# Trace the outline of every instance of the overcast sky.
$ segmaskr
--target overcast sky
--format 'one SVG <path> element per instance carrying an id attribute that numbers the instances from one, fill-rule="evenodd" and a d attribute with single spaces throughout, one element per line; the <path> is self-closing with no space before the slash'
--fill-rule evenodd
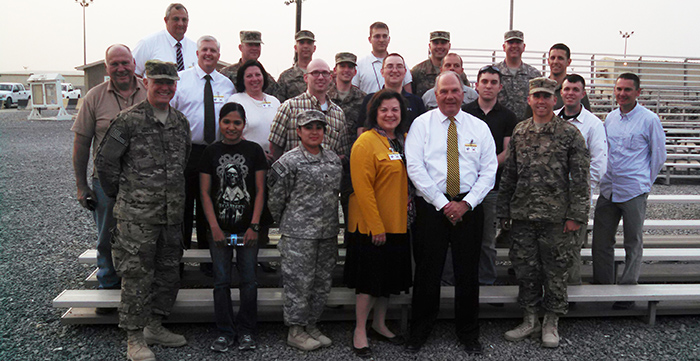
<path id="1" fill-rule="evenodd" d="M 303 3 L 302 28 L 314 31 L 317 41 L 316 57 L 332 63 L 334 54 L 341 51 L 350 51 L 361 57 L 369 53 L 368 26 L 375 21 L 384 21 L 389 25 L 391 37 L 390 51 L 402 53 L 410 67 L 426 58 L 429 31 L 446 29 L 452 33 L 452 48 L 501 49 L 504 31 L 508 29 L 510 0 L 437 0 L 421 1 L 353 0 L 308 0 Z M 624 42 L 618 31 L 635 31 L 628 43 L 628 54 L 689 57 L 700 57 L 700 23 L 697 19 L 700 8 L 700 2 L 692 0 L 599 0 L 577 1 L 555 0 L 515 0 L 514 28 L 524 31 L 527 50 L 546 51 L 553 43 L 564 42 L 575 52 L 619 54 L 623 52 Z M 74 0 L 0 0 L 0 71 L 20 71 L 26 69 L 33 71 L 72 71 L 83 62 L 82 9 Z M 283 0 L 184 0 L 183 4 L 189 9 L 190 21 L 187 36 L 194 40 L 203 35 L 213 35 L 222 42 L 221 60 L 232 63 L 238 60 L 239 30 L 260 30 L 263 34 L 262 62 L 274 76 L 291 66 L 295 20 L 295 5 L 287 6 Z M 114 43 L 123 43 L 133 48 L 139 40 L 146 35 L 164 29 L 164 11 L 171 0 L 96 0 L 86 9 L 87 29 L 87 63 L 103 59 L 106 47 Z"/>

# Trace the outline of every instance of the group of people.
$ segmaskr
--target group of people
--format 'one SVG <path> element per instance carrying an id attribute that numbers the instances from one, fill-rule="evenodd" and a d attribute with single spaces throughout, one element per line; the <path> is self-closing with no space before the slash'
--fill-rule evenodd
<path id="1" fill-rule="evenodd" d="M 183 4 L 170 4 L 165 13 L 166 30 L 145 38 L 132 50 L 118 43 L 105 50 L 105 66 L 110 79 L 88 91 L 72 129 L 75 133 L 73 157 L 79 203 L 93 212 L 98 230 L 98 287 L 122 289 L 118 325 L 128 332 L 127 357 L 131 360 L 155 360 L 148 343 L 179 348 L 187 339 L 161 326 L 170 312 L 179 289 L 183 248 L 190 248 L 194 223 L 198 247 L 210 249 L 212 263 L 201 270 L 213 275 L 216 324 L 219 335 L 210 346 L 216 352 L 256 349 L 257 299 L 256 271 L 258 247 L 268 241 L 268 228 L 276 221 L 281 235 L 279 245 L 285 301 L 283 309 L 288 345 L 307 351 L 333 344 L 318 326 L 332 283 L 332 272 L 338 260 L 339 201 L 343 210 L 347 251 L 343 283 L 356 290 L 356 323 L 352 338 L 353 351 L 362 358 L 372 357 L 369 338 L 402 346 L 417 353 L 428 339 L 438 314 L 442 281 L 455 285 L 455 332 L 467 353 L 479 355 L 479 287 L 496 282 L 496 229 L 510 230 L 510 257 L 519 285 L 518 302 L 524 313 L 523 323 L 504 335 L 511 342 L 541 334 L 543 347 L 558 347 L 558 317 L 568 311 L 567 284 L 581 284 L 579 266 L 594 188 L 599 188 L 593 231 L 594 283 L 616 283 L 613 265 L 615 235 L 620 218 L 624 218 L 626 268 L 618 283 L 635 284 L 639 276 L 646 198 L 665 159 L 665 137 L 658 117 L 635 101 L 641 92 L 639 77 L 628 72 L 618 76 L 613 92 L 619 105 L 603 122 L 590 112 L 583 77 L 566 72 L 571 60 L 568 46 L 556 43 L 549 51 L 549 78 L 520 59 L 525 47 L 523 33 L 514 29 L 504 34 L 505 61 L 479 69 L 473 90 L 464 74 L 461 57 L 450 51 L 450 32 L 430 32 L 429 58 L 409 71 L 401 54 L 388 52 L 389 26 L 380 22 L 370 25 L 371 54 L 360 59 L 348 52 L 337 53 L 333 69 L 322 59 L 313 59 L 315 35 L 306 29 L 295 34 L 297 62 L 275 80 L 260 63 L 261 32 L 240 31 L 240 62 L 217 71 L 221 44 L 210 35 L 193 42 L 185 37 L 189 16 Z M 385 322 L 390 296 L 412 290 L 411 332 L 405 337 L 390 330 Z M 234 262 L 240 275 L 240 309 L 234 313 L 230 290 Z M 87 175 L 91 147 L 95 173 Z M 614 308 L 630 308 L 634 303 L 616 302 Z M 540 309 L 546 310 L 543 322 L 538 319 Z"/>

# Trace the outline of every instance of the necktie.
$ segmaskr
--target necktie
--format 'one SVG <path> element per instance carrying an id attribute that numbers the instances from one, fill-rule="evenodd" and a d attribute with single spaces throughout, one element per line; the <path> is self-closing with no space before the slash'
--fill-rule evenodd
<path id="1" fill-rule="evenodd" d="M 216 138 L 215 129 L 215 114 L 214 105 L 213 92 L 211 84 L 211 77 L 208 73 L 204 78 L 206 79 L 204 90 L 204 139 L 207 144 L 210 144 L 214 142 Z"/>
<path id="2" fill-rule="evenodd" d="M 182 45 L 179 41 L 176 44 L 176 56 L 177 66 L 177 70 L 180 71 L 184 70 L 184 62 L 182 52 Z"/>
<path id="3" fill-rule="evenodd" d="M 459 151 L 457 131 L 454 117 L 449 117 L 450 123 L 447 134 L 447 165 L 446 188 L 446 192 L 450 197 L 454 197 L 460 193 L 460 181 L 459 158 Z"/>

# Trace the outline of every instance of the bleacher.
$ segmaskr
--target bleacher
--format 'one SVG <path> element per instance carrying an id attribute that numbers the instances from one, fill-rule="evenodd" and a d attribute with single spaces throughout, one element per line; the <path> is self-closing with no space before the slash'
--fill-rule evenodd
<path id="1" fill-rule="evenodd" d="M 591 277 L 590 272 L 591 248 L 582 249 L 584 285 L 569 287 L 569 300 L 578 304 L 568 315 L 576 317 L 624 316 L 637 315 L 653 325 L 657 314 L 700 314 L 700 235 L 660 235 L 646 236 L 644 258 L 645 265 L 640 282 L 645 283 L 636 286 L 587 284 Z M 108 315 L 97 315 L 93 310 L 98 307 L 118 307 L 120 296 L 120 290 L 93 290 L 97 283 L 95 269 L 82 284 L 91 289 L 65 290 L 53 300 L 53 307 L 67 309 L 60 320 L 67 324 L 113 324 L 118 322 L 116 314 Z M 213 322 L 213 306 L 212 279 L 202 276 L 197 267 L 189 266 L 186 271 L 170 322 Z M 520 317 L 517 305 L 517 288 L 514 277 L 508 275 L 508 249 L 498 249 L 499 286 L 482 286 L 480 290 L 481 317 Z M 339 282 L 345 251 L 341 247 L 339 265 L 336 269 L 333 288 L 328 303 L 331 307 L 323 313 L 326 320 L 352 320 L 354 316 L 355 291 L 345 288 Z M 281 321 L 283 294 L 277 274 L 268 275 L 258 270 L 258 277 L 267 278 L 266 287 L 260 287 L 258 293 L 260 321 Z M 645 220 L 645 230 L 700 229 L 700 220 Z M 390 298 L 390 310 L 388 317 L 401 320 L 403 329 L 407 326 L 411 298 L 410 293 Z M 700 195 L 650 195 L 649 204 L 667 203 L 696 205 L 700 203 Z M 453 313 L 454 287 L 443 286 L 441 296 L 441 317 L 451 317 Z M 274 246 L 280 238 L 272 232 L 271 247 L 261 249 L 258 258 L 259 262 L 280 262 L 280 254 Z M 211 261 L 208 250 L 191 249 L 185 251 L 182 262 L 189 264 Z M 608 305 L 615 301 L 637 301 L 639 306 L 631 310 L 613 312 Z M 82 264 L 94 265 L 96 261 L 96 251 L 91 249 L 82 253 L 76 261 Z M 623 264 L 625 255 L 619 236 L 615 255 L 616 269 Z M 236 305 L 239 301 L 238 288 L 232 287 L 232 299 Z M 486 304 L 505 303 L 506 307 L 496 309 Z M 678 274 L 680 268 L 688 268 L 688 274 Z"/>

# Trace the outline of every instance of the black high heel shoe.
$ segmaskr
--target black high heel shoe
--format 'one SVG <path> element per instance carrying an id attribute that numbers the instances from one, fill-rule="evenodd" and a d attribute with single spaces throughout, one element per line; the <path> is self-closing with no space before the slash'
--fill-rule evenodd
<path id="1" fill-rule="evenodd" d="M 351 338 L 351 345 L 355 355 L 363 359 L 370 359 L 374 356 L 373 355 L 371 348 L 368 346 L 360 348 L 356 348 L 354 345 L 354 332 Z"/>

